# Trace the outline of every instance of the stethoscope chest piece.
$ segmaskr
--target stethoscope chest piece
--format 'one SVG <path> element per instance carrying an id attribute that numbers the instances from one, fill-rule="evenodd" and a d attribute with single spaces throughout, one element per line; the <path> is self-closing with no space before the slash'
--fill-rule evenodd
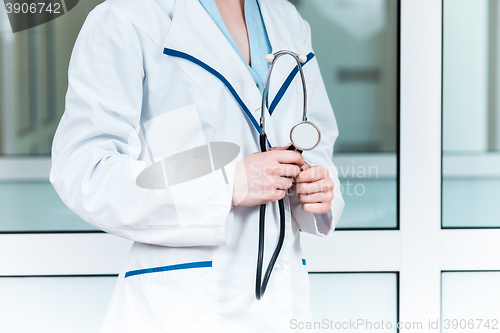
<path id="1" fill-rule="evenodd" d="M 306 151 L 314 149 L 319 143 L 321 139 L 321 134 L 319 129 L 314 123 L 307 121 L 301 121 L 292 128 L 290 132 L 290 138 L 291 142 L 297 150 Z"/>

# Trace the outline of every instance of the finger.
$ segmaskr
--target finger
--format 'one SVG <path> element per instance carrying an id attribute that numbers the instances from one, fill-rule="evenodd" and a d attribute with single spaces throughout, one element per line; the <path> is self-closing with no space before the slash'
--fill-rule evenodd
<path id="1" fill-rule="evenodd" d="M 300 174 L 300 167 L 294 164 L 282 164 L 280 165 L 281 169 L 281 173 L 280 176 L 295 178 L 296 177 Z"/>
<path id="2" fill-rule="evenodd" d="M 301 168 L 300 166 L 300 171 L 304 171 L 309 169 L 313 167 L 308 163 L 306 161 L 303 166 L 302 164 Z"/>
<path id="3" fill-rule="evenodd" d="M 307 183 L 319 181 L 319 180 L 328 178 L 329 176 L 329 172 L 327 168 L 322 166 L 313 166 L 301 172 L 300 173 L 296 178 L 296 182 L 301 183 Z"/>
<path id="4" fill-rule="evenodd" d="M 300 167 L 294 164 L 274 164 L 268 166 L 264 168 L 264 174 L 268 176 L 281 177 L 289 177 L 293 178 L 297 176 L 300 172 Z"/>
<path id="5" fill-rule="evenodd" d="M 325 203 L 315 203 L 303 204 L 302 207 L 306 212 L 316 214 L 324 214 L 331 210 L 331 205 L 330 201 Z"/>
<path id="6" fill-rule="evenodd" d="M 293 183 L 291 179 L 283 177 L 280 177 L 276 182 L 276 188 L 280 190 L 284 190 L 289 189 L 292 185 Z"/>
<path id="7" fill-rule="evenodd" d="M 305 164 L 303 156 L 300 153 L 296 151 L 284 150 L 276 150 L 278 151 L 273 151 L 274 156 L 279 163 L 286 164 L 295 164 L 300 167 Z"/>
<path id="8" fill-rule="evenodd" d="M 284 198 L 286 195 L 286 191 L 284 190 L 277 190 L 275 195 L 276 195 L 274 202 L 275 201 L 280 200 Z"/>
<path id="9" fill-rule="evenodd" d="M 275 190 L 269 191 L 267 196 L 265 196 L 265 202 L 273 202 L 282 199 L 286 196 L 286 190 L 276 189 Z"/>
<path id="10" fill-rule="evenodd" d="M 334 195 L 333 191 L 327 191 L 325 192 L 321 192 L 309 194 L 299 194 L 299 200 L 303 203 L 317 203 L 330 202 L 334 199 Z"/>
<path id="11" fill-rule="evenodd" d="M 294 182 L 292 186 L 292 191 L 297 193 L 300 194 L 310 194 L 322 192 L 330 191 L 334 189 L 334 182 L 329 179 L 324 179 L 311 183 L 302 183 Z"/>

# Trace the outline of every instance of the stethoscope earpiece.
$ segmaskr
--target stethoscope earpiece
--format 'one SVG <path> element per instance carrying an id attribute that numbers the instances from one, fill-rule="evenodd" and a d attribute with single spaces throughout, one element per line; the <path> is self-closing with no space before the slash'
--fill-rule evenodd
<path id="1" fill-rule="evenodd" d="M 268 63 L 273 61 L 275 57 L 275 55 L 273 54 L 269 54 L 265 56 L 265 61 L 268 62 Z M 307 56 L 303 55 L 297 55 L 298 58 L 301 63 L 305 63 L 307 60 Z"/>
<path id="2" fill-rule="evenodd" d="M 269 54 L 265 56 L 265 61 L 268 62 L 268 63 L 273 61 L 275 57 L 274 54 Z"/>
<path id="3" fill-rule="evenodd" d="M 307 56 L 303 55 L 299 55 L 299 57 L 298 57 L 300 62 L 303 63 L 305 63 L 307 60 Z"/>

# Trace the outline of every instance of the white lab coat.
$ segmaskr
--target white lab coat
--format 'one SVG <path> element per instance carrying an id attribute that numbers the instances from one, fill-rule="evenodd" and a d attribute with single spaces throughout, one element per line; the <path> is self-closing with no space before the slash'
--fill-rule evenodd
<path id="1" fill-rule="evenodd" d="M 322 142 L 312 151 L 303 153 L 309 164 L 327 166 L 336 187 L 331 212 L 318 217 L 303 211 L 296 195 L 286 196 L 286 236 L 282 250 L 263 299 L 257 302 L 254 293 L 257 256 L 259 207 L 230 207 L 235 163 L 244 156 L 259 151 L 258 132 L 250 118 L 259 119 L 261 96 L 252 77 L 228 41 L 197 0 L 108 0 L 94 9 L 89 15 L 80 33 L 71 57 L 66 108 L 54 139 L 50 180 L 65 204 L 86 221 L 100 229 L 135 241 L 118 279 L 102 332 L 240 332 L 290 332 L 290 320 L 310 321 L 309 289 L 307 267 L 300 246 L 300 230 L 323 237 L 333 231 L 344 206 L 336 170 L 331 160 L 334 142 L 338 134 L 336 123 L 311 45 L 310 29 L 291 3 L 284 0 L 259 0 L 273 52 L 284 48 L 310 57 L 304 68 L 309 95 L 309 119 L 318 125 L 322 133 Z M 153 162 L 199 145 L 203 142 L 233 142 L 241 148 L 240 156 L 225 168 L 230 184 L 221 181 L 221 170 L 209 174 L 205 183 L 194 183 L 193 204 L 184 192 L 175 198 L 171 189 L 145 189 L 136 185 L 136 176 Z M 298 73 L 293 81 L 287 80 L 296 65 L 292 58 L 284 57 L 277 63 L 271 80 L 269 100 L 277 106 L 265 125 L 271 146 L 287 146 L 291 127 L 301 119 L 302 90 Z M 279 213 L 275 202 L 267 206 L 264 270 L 275 247 L 279 232 Z"/>

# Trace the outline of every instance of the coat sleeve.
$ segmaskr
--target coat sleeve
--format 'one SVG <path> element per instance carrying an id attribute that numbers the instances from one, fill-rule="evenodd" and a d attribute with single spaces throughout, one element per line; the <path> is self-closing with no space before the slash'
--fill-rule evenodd
<path id="1" fill-rule="evenodd" d="M 141 150 L 140 139 L 144 73 L 142 43 L 147 37 L 131 23 L 126 13 L 108 1 L 97 7 L 89 14 L 79 35 L 72 54 L 68 73 L 69 79 L 65 111 L 57 130 L 53 142 L 50 181 L 66 205 L 83 219 L 101 230 L 139 242 L 167 246 L 212 246 L 228 244 L 233 215 L 231 207 L 232 185 L 211 180 L 219 185 L 211 188 L 200 188 L 191 195 L 197 197 L 198 202 L 206 202 L 210 210 L 203 214 L 193 214 L 194 218 L 181 224 L 176 208 L 180 202 L 174 202 L 172 194 L 165 190 L 141 188 L 136 183 L 137 171 L 146 169 L 151 163 L 138 157 Z M 203 209 L 199 207 L 189 207 L 189 200 L 181 203 L 186 211 Z M 231 168 L 226 168 L 227 178 L 233 179 L 235 171 Z"/>
<path id="2" fill-rule="evenodd" d="M 331 204 L 331 210 L 324 214 L 319 215 L 308 213 L 303 210 L 302 205 L 295 193 L 291 195 L 290 199 L 292 215 L 302 231 L 319 236 L 326 236 L 334 230 L 341 216 L 344 206 L 344 202 L 341 191 L 337 168 L 332 162 L 333 148 L 335 141 L 339 134 L 336 121 L 318 65 L 316 58 L 315 56 L 307 65 L 304 69 L 308 91 L 308 119 L 314 123 L 320 128 L 321 134 L 321 142 L 315 149 L 303 153 L 304 159 L 311 165 L 320 165 L 324 166 L 328 169 L 330 177 L 335 184 L 334 191 L 334 198 Z M 297 13 L 305 45 L 310 50 L 312 50 L 311 35 L 311 31 L 308 23 Z"/>

